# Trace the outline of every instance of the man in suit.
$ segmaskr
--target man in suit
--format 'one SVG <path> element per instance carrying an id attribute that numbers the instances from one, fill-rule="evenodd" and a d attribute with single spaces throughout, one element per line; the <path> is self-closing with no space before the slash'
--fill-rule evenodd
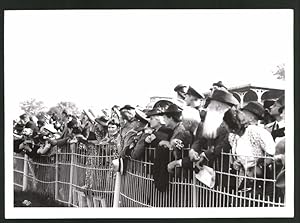
<path id="1" fill-rule="evenodd" d="M 266 125 L 265 128 L 272 134 L 273 138 L 276 143 L 283 137 L 285 136 L 285 121 L 284 117 L 285 111 L 285 97 L 283 94 L 282 96 L 278 98 L 275 102 L 270 108 L 270 113 L 275 119 L 275 121 Z"/>

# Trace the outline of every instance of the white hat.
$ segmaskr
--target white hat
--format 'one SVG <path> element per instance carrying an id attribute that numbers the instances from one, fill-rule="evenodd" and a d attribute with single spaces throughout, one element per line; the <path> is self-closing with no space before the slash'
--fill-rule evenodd
<path id="1" fill-rule="evenodd" d="M 45 129 L 52 133 L 57 133 L 57 131 L 52 124 L 47 124 L 41 128 L 41 130 Z"/>

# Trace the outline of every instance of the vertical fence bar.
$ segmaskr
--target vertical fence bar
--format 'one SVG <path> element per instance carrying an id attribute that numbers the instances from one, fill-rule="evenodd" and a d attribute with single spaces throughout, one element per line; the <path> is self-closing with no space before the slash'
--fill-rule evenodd
<path id="1" fill-rule="evenodd" d="M 193 207 L 197 207 L 196 198 L 196 180 L 194 168 L 195 168 L 195 162 L 193 162 L 193 173 L 192 171 L 193 177 L 193 188 L 192 193 Z"/>
<path id="2" fill-rule="evenodd" d="M 56 149 L 55 160 L 55 200 L 59 199 L 58 198 L 58 148 Z"/>
<path id="3" fill-rule="evenodd" d="M 120 172 L 116 172 L 116 179 L 115 184 L 114 195 L 113 208 L 118 208 L 119 206 L 120 191 L 121 179 L 121 174 Z"/>
<path id="4" fill-rule="evenodd" d="M 73 167 L 74 161 L 74 156 L 75 144 L 70 144 L 71 156 L 70 171 L 70 175 L 69 190 L 69 194 L 68 205 L 71 206 L 72 200 L 72 194 L 73 178 L 73 171 L 74 165 Z"/>
<path id="5" fill-rule="evenodd" d="M 23 184 L 22 191 L 26 191 L 28 186 L 28 156 L 26 153 L 24 156 L 23 172 Z"/>

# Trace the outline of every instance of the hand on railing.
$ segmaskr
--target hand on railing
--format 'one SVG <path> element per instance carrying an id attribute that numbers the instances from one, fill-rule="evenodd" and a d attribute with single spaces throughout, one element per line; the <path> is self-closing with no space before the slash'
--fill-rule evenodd
<path id="1" fill-rule="evenodd" d="M 167 167 L 168 172 L 170 173 L 174 173 L 175 166 L 176 167 L 181 167 L 182 163 L 182 162 L 181 158 L 180 160 L 175 160 L 169 163 Z"/>
<path id="2" fill-rule="evenodd" d="M 171 149 L 171 146 L 169 141 L 163 140 L 159 142 L 159 146 L 161 146 Z"/>
<path id="3" fill-rule="evenodd" d="M 240 161 L 236 160 L 233 162 L 233 168 L 238 171 L 238 169 L 239 171 L 241 167 L 242 169 L 242 165 Z"/>
<path id="4" fill-rule="evenodd" d="M 190 149 L 189 152 L 189 157 L 192 162 L 199 161 L 201 157 L 198 155 L 200 154 L 193 149 Z"/>

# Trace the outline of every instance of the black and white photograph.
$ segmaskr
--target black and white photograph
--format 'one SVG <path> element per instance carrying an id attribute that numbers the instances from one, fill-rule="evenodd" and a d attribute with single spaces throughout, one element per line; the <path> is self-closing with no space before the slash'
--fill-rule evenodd
<path id="1" fill-rule="evenodd" d="M 177 218 L 294 217 L 294 100 L 293 9 L 235 9 L 119 10 L 103 10 L 9 10 L 4 12 L 5 151 L 5 218 L 127 218 L 160 217 Z"/>

